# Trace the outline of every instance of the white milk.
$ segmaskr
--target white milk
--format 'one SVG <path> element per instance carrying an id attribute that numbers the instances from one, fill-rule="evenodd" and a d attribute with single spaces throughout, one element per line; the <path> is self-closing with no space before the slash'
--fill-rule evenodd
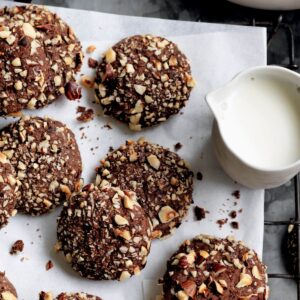
<path id="1" fill-rule="evenodd" d="M 293 83 L 283 82 L 275 77 L 260 75 L 253 78 L 244 78 L 236 86 L 234 92 L 229 94 L 227 99 L 223 99 L 221 107 L 222 113 L 220 120 L 220 126 L 224 139 L 232 150 L 244 160 L 256 167 L 265 168 L 279 168 L 284 167 L 300 159 L 300 88 Z"/>

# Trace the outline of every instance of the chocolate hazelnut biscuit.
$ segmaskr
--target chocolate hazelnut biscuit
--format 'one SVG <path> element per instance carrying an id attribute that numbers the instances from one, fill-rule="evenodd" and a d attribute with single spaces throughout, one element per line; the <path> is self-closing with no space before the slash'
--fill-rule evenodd
<path id="1" fill-rule="evenodd" d="M 82 192 L 73 195 L 69 201 L 65 203 L 64 207 L 58 220 L 57 236 L 58 242 L 56 249 L 63 251 L 67 259 L 75 270 L 82 276 L 90 279 L 105 280 L 124 280 L 129 278 L 134 275 L 138 275 L 145 266 L 151 243 L 151 224 L 143 209 L 138 204 L 135 192 L 123 191 L 118 188 L 106 187 L 99 189 L 91 184 L 83 188 Z"/>
<path id="2" fill-rule="evenodd" d="M 17 293 L 15 288 L 11 282 L 6 278 L 5 273 L 0 272 L 0 300 L 8 300 L 6 299 L 13 300 L 17 300 Z"/>
<path id="3" fill-rule="evenodd" d="M 101 300 L 101 298 L 97 296 L 94 296 L 89 294 L 83 293 L 63 293 L 59 294 L 56 298 L 53 298 L 52 294 L 48 292 L 41 292 L 39 296 L 39 300 Z"/>
<path id="4" fill-rule="evenodd" d="M 109 183 L 114 186 L 120 186 L 121 189 L 129 189 L 136 192 L 141 205 L 150 218 L 153 225 L 153 238 L 165 237 L 171 234 L 174 228 L 178 227 L 185 216 L 192 201 L 193 181 L 193 174 L 188 167 L 185 161 L 175 153 L 158 145 L 149 143 L 143 139 L 136 141 L 128 141 L 118 149 L 108 154 L 106 158 L 100 162 L 103 164 L 98 168 L 98 174 L 96 178 L 96 185 L 102 186 Z"/>
<path id="5" fill-rule="evenodd" d="M 12 124 L 4 128 L 0 133 L 0 149 L 10 160 L 10 162 L 16 171 L 16 177 L 20 182 L 20 186 L 16 194 L 17 198 L 16 208 L 21 212 L 33 215 L 39 215 L 44 214 L 53 209 L 63 201 L 70 196 L 73 191 L 77 191 L 80 186 L 80 178 L 82 170 L 82 166 L 80 153 L 73 132 L 60 122 L 49 118 L 31 117 L 27 116 Z"/>
<path id="6" fill-rule="evenodd" d="M 16 194 L 19 184 L 15 177 L 14 170 L 12 166 L 5 155 L 0 152 L 0 228 L 4 227 L 8 223 L 8 219 L 12 216 L 16 214 L 15 206 L 17 201 Z"/>
<path id="7" fill-rule="evenodd" d="M 261 263 L 256 253 L 248 248 L 241 241 L 236 241 L 232 238 L 221 239 L 206 235 L 200 235 L 191 240 L 187 240 L 180 246 L 179 250 L 174 253 L 167 264 L 167 270 L 163 279 L 163 299 L 167 300 L 184 299 L 202 300 L 207 299 L 230 299 L 235 300 L 242 299 L 261 300 L 268 299 L 269 289 L 267 285 L 267 281 L 266 266 Z"/>
<path id="8" fill-rule="evenodd" d="M 167 120 L 170 116 L 178 113 L 181 108 L 185 106 L 195 82 L 192 78 L 189 64 L 187 58 L 178 48 L 174 43 L 162 37 L 158 37 L 150 35 L 135 35 L 122 40 L 107 51 L 104 56 L 103 60 L 99 65 L 96 76 L 95 84 L 95 93 L 106 114 L 112 116 L 125 123 L 133 130 L 140 130 L 145 127 L 153 126 Z"/>
<path id="9" fill-rule="evenodd" d="M 0 10 L 0 65 L 1 69 L 0 78 L 0 114 L 9 114 L 19 111 L 24 108 L 34 109 L 42 107 L 52 102 L 60 95 L 65 93 L 65 87 L 67 83 L 75 80 L 74 77 L 75 73 L 79 71 L 81 65 L 82 59 L 81 45 L 68 25 L 64 22 L 55 14 L 43 7 L 34 5 L 27 6 L 5 7 Z"/>
<path id="10" fill-rule="evenodd" d="M 44 50 L 42 41 L 37 38 L 35 30 L 30 23 L 30 20 L 18 19 L 18 8 L 5 8 L 0 9 L 0 61 L 0 114 L 8 114 L 20 111 L 27 106 L 31 106 L 34 102 L 43 97 L 43 88 L 46 82 L 47 72 L 50 68 L 49 61 Z"/>

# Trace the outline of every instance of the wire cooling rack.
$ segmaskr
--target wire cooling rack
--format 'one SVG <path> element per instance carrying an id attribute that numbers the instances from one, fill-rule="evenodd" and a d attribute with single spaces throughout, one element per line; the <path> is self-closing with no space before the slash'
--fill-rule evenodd
<path id="1" fill-rule="evenodd" d="M 296 280 L 297 284 L 297 299 L 300 300 L 300 172 L 298 175 L 294 177 L 293 182 L 294 182 L 295 196 L 295 217 L 293 220 L 283 221 L 266 221 L 264 222 L 265 226 L 287 226 L 291 224 L 295 226 L 297 232 L 296 237 L 297 237 L 296 241 L 297 257 L 297 264 L 295 270 L 296 270 L 295 274 L 288 274 L 272 273 L 268 274 L 269 278 L 274 278 L 289 279 Z"/>

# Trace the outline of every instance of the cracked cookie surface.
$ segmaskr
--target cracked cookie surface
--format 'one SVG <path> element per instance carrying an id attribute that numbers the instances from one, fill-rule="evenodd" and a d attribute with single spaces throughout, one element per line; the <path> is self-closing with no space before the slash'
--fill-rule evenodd
<path id="1" fill-rule="evenodd" d="M 196 82 L 192 78 L 189 64 L 187 59 L 174 43 L 162 37 L 158 37 L 150 35 L 135 35 L 122 40 L 111 48 L 106 52 L 102 62 L 98 66 L 95 83 L 96 83 L 95 93 L 106 114 L 112 116 L 121 121 L 129 125 L 132 130 L 141 130 L 142 128 L 155 125 L 165 121 L 172 115 L 177 114 L 185 105 L 189 98 L 190 93 Z"/>
<path id="2" fill-rule="evenodd" d="M 17 200 L 16 206 L 17 210 L 23 213 L 34 215 L 41 215 L 46 213 L 53 209 L 70 196 L 72 192 L 79 189 L 82 166 L 81 158 L 77 143 L 73 132 L 60 122 L 49 118 L 33 117 L 27 116 L 14 123 L 9 125 L 0 131 L 0 150 L 9 158 L 11 165 L 16 169 L 16 178 L 20 183 L 18 190 L 16 194 Z"/>
<path id="3" fill-rule="evenodd" d="M 91 184 L 84 187 L 81 192 L 73 195 L 69 201 L 65 203 L 64 207 L 58 220 L 57 235 L 58 240 L 57 249 L 63 251 L 67 261 L 71 263 L 73 269 L 78 272 L 82 276 L 90 279 L 105 280 L 124 280 L 129 278 L 134 275 L 138 275 L 145 266 L 151 243 L 151 223 L 144 211 L 138 203 L 137 198 L 135 193 L 130 191 L 123 191 L 118 188 L 106 187 L 99 189 Z"/>

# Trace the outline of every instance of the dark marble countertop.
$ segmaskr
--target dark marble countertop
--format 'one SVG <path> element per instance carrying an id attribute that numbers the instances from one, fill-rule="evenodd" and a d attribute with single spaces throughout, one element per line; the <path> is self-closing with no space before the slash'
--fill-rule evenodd
<path id="1" fill-rule="evenodd" d="M 274 24 L 274 26 L 269 26 L 268 34 L 271 35 L 273 30 L 281 13 L 275 12 L 259 11 L 240 7 L 221 0 L 200 1 L 190 0 L 96 0 L 32 0 L 33 3 L 76 8 L 128 15 L 154 17 L 183 20 L 214 22 L 234 24 L 241 24 L 250 25 L 254 23 L 261 26 Z M 288 220 L 294 217 L 295 204 L 294 203 L 294 190 L 293 185 L 291 182 L 283 186 L 265 192 L 265 220 Z M 265 226 L 264 251 L 264 261 L 268 266 L 269 273 L 287 273 L 285 255 L 282 250 L 284 241 L 287 231 L 287 226 Z M 279 30 L 271 39 L 268 46 L 268 64 L 276 64 L 285 65 L 289 64 L 289 47 L 287 36 L 285 30 Z M 270 279 L 271 295 L 271 300 L 292 300 L 297 299 L 297 293 L 296 282 L 292 280 L 278 279 Z M 282 13 L 283 22 L 290 24 L 291 28 L 295 34 L 295 51 L 296 55 L 295 62 L 300 64 L 299 56 L 296 54 L 300 52 L 300 11 Z"/>

